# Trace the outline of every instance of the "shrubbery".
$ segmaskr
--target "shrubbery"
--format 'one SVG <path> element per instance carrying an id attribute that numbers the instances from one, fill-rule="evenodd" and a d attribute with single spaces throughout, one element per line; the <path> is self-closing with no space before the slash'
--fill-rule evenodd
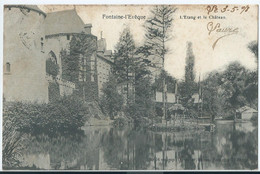
<path id="1" fill-rule="evenodd" d="M 23 150 L 24 146 L 20 145 L 23 143 L 21 143 L 24 139 L 23 133 L 17 131 L 17 127 L 13 125 L 14 119 L 15 118 L 11 118 L 6 115 L 3 115 L 3 133 L 2 154 L 3 158 L 2 165 L 3 163 L 3 168 L 7 168 L 11 166 L 19 166 L 20 164 L 19 158 Z"/>
<path id="2" fill-rule="evenodd" d="M 65 133 L 78 130 L 79 128 L 83 126 L 87 118 L 85 117 L 87 109 L 83 102 L 79 100 L 74 97 L 70 96 L 68 97 L 66 96 L 60 99 L 59 99 L 54 102 L 47 104 L 42 104 L 24 103 L 18 102 L 5 104 L 4 109 L 4 115 L 8 117 L 13 118 L 13 124 L 18 127 L 16 128 L 20 131 L 28 132 L 33 134 L 46 133 L 53 133 L 58 132 Z"/>
<path id="3" fill-rule="evenodd" d="M 58 64 L 57 64 L 50 59 L 47 59 L 46 62 L 46 72 L 51 75 L 55 77 L 57 76 L 59 72 L 59 68 Z"/>

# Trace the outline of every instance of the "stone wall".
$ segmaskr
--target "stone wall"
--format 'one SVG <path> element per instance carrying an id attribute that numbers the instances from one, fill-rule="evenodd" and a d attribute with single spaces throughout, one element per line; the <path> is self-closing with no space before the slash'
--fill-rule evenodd
<path id="1" fill-rule="evenodd" d="M 48 83 L 45 77 L 45 73 L 44 38 L 44 30 L 43 24 L 45 17 L 43 14 L 33 10 L 29 10 L 25 8 L 19 8 L 19 6 L 11 7 L 5 6 L 4 11 L 4 59 L 3 63 L 4 65 L 4 80 L 3 85 L 4 97 L 5 101 L 20 101 L 41 102 L 48 103 Z"/>

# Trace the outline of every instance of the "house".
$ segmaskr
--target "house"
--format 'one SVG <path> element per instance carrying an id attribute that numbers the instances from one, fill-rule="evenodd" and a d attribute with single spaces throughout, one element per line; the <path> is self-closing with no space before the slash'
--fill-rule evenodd
<path id="1" fill-rule="evenodd" d="M 245 107 L 242 107 L 236 110 L 236 119 L 248 120 L 252 120 L 250 119 L 254 116 L 257 116 L 258 115 L 258 111 L 254 109 L 247 106 L 243 106 Z"/>
<path id="2" fill-rule="evenodd" d="M 100 98 L 103 94 L 102 89 L 105 83 L 108 82 L 110 74 L 111 74 L 112 68 L 114 64 L 114 62 L 112 59 L 112 50 L 107 50 L 106 47 L 106 41 L 105 39 L 101 37 L 97 42 L 98 49 L 97 47 L 97 67 L 98 85 L 98 93 Z"/>
<path id="3" fill-rule="evenodd" d="M 96 53 L 97 49 L 97 37 L 91 34 L 92 24 L 85 24 L 82 20 L 78 15 L 75 9 L 67 10 L 49 13 L 47 13 L 47 16 L 44 22 L 45 31 L 46 49 L 45 47 L 46 53 L 53 53 L 57 58 L 57 62 L 60 68 L 59 72 L 58 77 L 75 84 L 75 86 L 73 90 L 71 90 L 62 84 L 59 84 L 60 94 L 63 95 L 70 95 L 75 89 L 86 101 L 94 101 L 98 99 L 97 80 L 97 57 Z M 80 52 L 75 53 L 75 52 L 72 53 L 71 50 L 73 46 L 73 37 L 74 41 L 78 39 L 85 39 L 78 41 L 82 43 L 87 43 L 88 45 L 81 44 Z M 68 56 L 74 55 L 74 60 L 70 60 L 70 62 L 65 60 L 65 56 L 60 52 L 64 52 Z M 79 69 L 71 70 L 71 62 L 74 61 L 79 67 Z"/>

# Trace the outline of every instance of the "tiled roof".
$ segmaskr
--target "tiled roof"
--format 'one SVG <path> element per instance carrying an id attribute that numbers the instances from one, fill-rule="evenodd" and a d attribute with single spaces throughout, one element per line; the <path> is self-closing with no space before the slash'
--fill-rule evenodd
<path id="1" fill-rule="evenodd" d="M 241 112 L 239 113 L 248 112 L 256 112 L 258 111 L 254 109 L 247 106 L 244 106 L 236 110 L 236 112 Z"/>
<path id="2" fill-rule="evenodd" d="M 48 35 L 64 33 L 81 33 L 84 29 L 84 23 L 75 10 L 75 9 L 71 10 L 59 11 L 57 12 L 47 13 L 47 16 L 45 20 L 45 34 Z"/>

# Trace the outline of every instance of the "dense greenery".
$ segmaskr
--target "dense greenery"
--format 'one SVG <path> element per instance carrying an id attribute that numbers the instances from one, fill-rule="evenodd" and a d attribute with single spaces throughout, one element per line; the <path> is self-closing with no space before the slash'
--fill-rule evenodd
<path id="1" fill-rule="evenodd" d="M 62 50 L 60 54 L 61 54 L 62 59 L 62 67 L 63 67 L 62 71 L 62 75 L 63 79 L 76 83 L 79 81 L 79 72 L 82 71 L 82 78 L 86 77 L 86 69 L 85 71 L 83 67 L 90 66 L 85 63 L 90 60 L 90 58 L 96 49 L 96 38 L 93 36 L 83 34 L 79 34 L 73 36 L 69 44 L 70 44 L 70 51 Z"/>
<path id="2" fill-rule="evenodd" d="M 47 59 L 46 62 L 46 72 L 54 77 L 56 77 L 57 76 L 59 72 L 59 68 L 58 64 L 57 64 L 53 61 L 51 59 Z"/>
<path id="3" fill-rule="evenodd" d="M 176 82 L 177 84 L 177 79 L 176 79 L 167 72 L 168 71 L 163 70 L 155 80 L 155 82 L 153 84 L 153 89 L 157 91 L 162 92 L 163 88 L 162 86 L 163 82 L 163 78 L 165 77 L 165 83 L 167 86 L 167 92 L 173 93 L 175 92 Z"/>
<path id="4" fill-rule="evenodd" d="M 98 91 L 96 67 L 96 59 L 95 52 L 97 48 L 97 39 L 95 36 L 82 33 L 78 34 L 74 34 L 69 44 L 69 51 L 63 50 L 60 52 L 61 56 L 63 70 L 62 68 L 62 78 L 71 82 L 75 83 L 77 91 L 83 95 L 79 96 L 84 100 L 90 102 L 98 100 Z"/>
<path id="5" fill-rule="evenodd" d="M 19 158 L 21 154 L 24 149 L 24 147 L 22 144 L 22 143 L 24 139 L 23 133 L 17 131 L 17 124 L 14 124 L 16 118 L 10 117 L 9 118 L 7 114 L 3 114 L 3 137 L 2 150 L 3 162 L 2 160 L 3 167 L 15 166 L 19 166 L 20 164 Z"/>
<path id="6" fill-rule="evenodd" d="M 118 93 L 117 88 L 117 82 L 114 76 L 112 75 L 110 75 L 108 82 L 106 82 L 103 86 L 102 90 L 103 94 L 100 101 L 101 107 L 104 113 L 105 113 L 113 119 L 115 115 L 117 115 L 121 110 L 122 112 L 123 102 L 123 96 Z"/>
<path id="7" fill-rule="evenodd" d="M 85 115 L 87 110 L 84 106 L 83 102 L 77 98 L 70 96 L 69 97 L 65 96 L 65 97 L 58 99 L 54 102 L 46 104 L 24 103 L 21 102 L 7 103 L 4 106 L 5 111 L 4 114 L 4 118 L 11 118 L 13 123 L 14 127 L 17 127 L 17 130 L 34 134 L 39 134 L 43 133 L 56 135 L 54 134 L 58 133 L 72 133 L 73 131 L 77 131 L 80 127 L 84 125 L 86 119 Z"/>
<path id="8" fill-rule="evenodd" d="M 50 101 L 52 102 L 58 100 L 60 97 L 60 90 L 59 85 L 56 81 L 55 79 L 53 82 L 49 82 L 48 91 L 49 102 Z"/>
<path id="9" fill-rule="evenodd" d="M 234 117 L 235 113 L 235 110 L 243 106 L 247 105 L 253 108 L 257 108 L 258 84 L 256 83 L 257 79 L 256 72 L 248 70 L 244 67 L 238 62 L 234 62 L 229 64 L 226 69 L 222 72 L 213 72 L 209 74 L 207 78 L 203 82 L 203 93 L 204 105 L 205 111 L 209 113 L 214 116 Z"/>
<path id="10" fill-rule="evenodd" d="M 116 46 L 116 51 L 114 56 L 115 62 L 115 66 L 113 70 L 113 71 L 116 76 L 118 83 L 125 82 L 129 80 L 130 79 L 129 74 L 132 73 L 133 73 L 134 61 L 135 44 L 131 33 L 129 27 L 126 27 L 121 34 L 118 42 Z"/>
<path id="11" fill-rule="evenodd" d="M 198 90 L 197 85 L 195 82 L 195 75 L 196 77 L 194 65 L 195 65 L 195 57 L 193 53 L 192 47 L 192 43 L 188 41 L 187 46 L 186 60 L 185 71 L 185 77 L 184 81 L 179 84 L 180 88 L 181 102 L 184 106 L 190 108 L 188 109 L 192 109 L 189 104 L 190 101 L 189 101 L 194 93 L 198 93 Z"/>

